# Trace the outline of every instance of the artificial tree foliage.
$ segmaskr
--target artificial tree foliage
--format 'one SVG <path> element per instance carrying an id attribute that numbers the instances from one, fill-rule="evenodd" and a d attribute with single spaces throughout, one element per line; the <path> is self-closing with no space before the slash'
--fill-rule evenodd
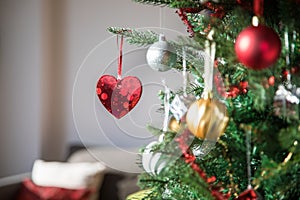
<path id="1" fill-rule="evenodd" d="M 164 132 L 165 136 L 163 141 L 152 147 L 152 153 L 162 153 L 161 159 L 167 162 L 166 166 L 158 173 L 142 173 L 139 177 L 139 186 L 148 194 L 137 196 L 131 195 L 129 199 L 176 199 L 180 200 L 209 199 L 234 199 L 247 189 L 248 184 L 247 171 L 247 147 L 246 135 L 247 131 L 251 132 L 250 150 L 251 185 L 261 199 L 271 200 L 276 199 L 300 199 L 300 136 L 299 103 L 294 103 L 292 107 L 279 106 L 282 112 L 278 114 L 274 110 L 279 107 L 273 101 L 279 86 L 282 85 L 300 99 L 300 86 L 300 23 L 299 19 L 300 7 L 300 0 L 264 0 L 264 16 L 260 18 L 261 22 L 270 27 L 279 35 L 282 45 L 280 57 L 274 65 L 266 69 L 256 71 L 248 68 L 238 61 L 234 49 L 235 41 L 240 32 L 246 27 L 251 25 L 251 19 L 254 15 L 252 1 L 248 0 L 221 0 L 217 1 L 181 0 L 134 0 L 134 2 L 157 6 L 166 6 L 174 10 L 188 27 L 187 37 L 179 37 L 177 41 L 170 41 L 180 55 L 182 47 L 188 47 L 203 50 L 210 30 L 214 30 L 213 40 L 216 44 L 216 65 L 222 77 L 224 83 L 225 95 L 224 99 L 230 119 L 224 134 L 220 137 L 214 149 L 206 156 L 200 159 L 196 157 L 194 161 L 188 161 L 185 155 L 193 156 L 190 148 L 202 144 L 202 140 L 182 131 L 177 133 L 173 131 Z M 129 43 L 139 46 L 146 46 L 150 45 L 158 40 L 158 34 L 151 31 L 140 32 L 132 28 L 120 28 L 114 27 L 108 29 L 111 33 L 124 35 Z M 199 98 L 203 91 L 203 75 L 199 69 L 199 64 L 194 57 L 187 59 L 187 69 L 197 81 L 189 84 L 188 93 Z M 157 135 L 162 134 L 162 127 L 149 127 L 149 131 Z M 178 62 L 174 70 L 182 70 L 182 55 L 178 57 Z M 187 154 L 182 154 L 183 150 L 182 141 L 188 144 Z M 171 99 L 176 95 L 183 91 L 171 91 Z M 218 198 L 213 192 L 217 190 L 224 196 Z M 207 9 L 210 14 L 201 14 L 202 9 Z M 206 178 L 202 178 L 198 169 L 202 170 Z M 160 98 L 163 99 L 164 93 L 160 92 Z M 210 177 L 216 178 L 212 182 Z"/>

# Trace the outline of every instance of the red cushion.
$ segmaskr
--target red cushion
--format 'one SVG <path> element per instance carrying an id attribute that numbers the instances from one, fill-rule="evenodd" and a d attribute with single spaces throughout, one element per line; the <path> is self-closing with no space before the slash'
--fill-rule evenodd
<path id="1" fill-rule="evenodd" d="M 62 188 L 54 187 L 45 187 L 36 185 L 29 179 L 25 179 L 22 184 L 22 187 L 18 195 L 18 196 L 17 200 L 67 200 L 65 199 L 72 200 L 88 200 L 91 195 L 94 192 L 90 189 L 82 189 L 74 190 Z"/>

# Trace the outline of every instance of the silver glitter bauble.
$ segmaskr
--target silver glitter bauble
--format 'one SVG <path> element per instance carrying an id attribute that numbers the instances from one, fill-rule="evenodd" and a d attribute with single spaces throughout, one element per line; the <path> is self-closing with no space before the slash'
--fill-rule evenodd
<path id="1" fill-rule="evenodd" d="M 174 66 L 175 66 L 177 60 L 177 56 L 175 50 L 166 40 L 164 35 L 160 35 L 159 37 L 159 41 L 151 45 L 148 49 L 146 56 L 147 62 L 149 66 L 153 69 L 157 71 L 163 72 L 169 70 Z"/>
<path id="2" fill-rule="evenodd" d="M 289 90 L 283 85 L 279 85 L 274 97 L 273 105 L 274 109 L 274 114 L 277 116 L 289 119 L 299 120 L 299 106 L 300 100 L 297 96 L 296 94 Z"/>

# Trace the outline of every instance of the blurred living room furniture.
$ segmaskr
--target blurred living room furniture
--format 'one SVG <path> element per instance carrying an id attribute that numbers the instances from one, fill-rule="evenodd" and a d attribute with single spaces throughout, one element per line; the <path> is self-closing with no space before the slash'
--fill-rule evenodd
<path id="1" fill-rule="evenodd" d="M 122 200 L 126 199 L 126 196 L 139 190 L 138 186 L 136 185 L 137 181 L 137 177 L 138 173 L 122 171 L 105 166 L 105 168 L 97 178 L 101 179 L 99 186 L 96 191 L 98 200 Z M 70 172 L 63 172 L 61 171 L 64 166 L 69 166 L 66 164 L 74 165 L 74 163 L 90 163 L 99 162 L 96 153 L 108 154 L 108 157 L 116 157 L 114 155 L 118 155 L 118 151 L 114 149 L 95 147 L 87 149 L 84 146 L 75 144 L 70 146 L 68 155 L 64 162 L 58 162 L 36 161 L 35 166 L 39 166 L 39 174 L 50 173 L 49 170 L 50 168 L 52 173 L 56 172 L 52 170 L 60 170 L 60 173 L 68 174 Z M 28 173 L 22 174 L 6 178 L 0 179 L 0 200 L 12 200 L 16 199 L 20 200 L 20 193 L 24 193 L 24 190 L 29 189 L 25 187 L 34 187 L 31 192 L 36 190 L 45 189 L 46 192 L 49 187 L 44 187 L 38 186 L 34 184 L 32 173 Z M 122 155 L 123 159 L 117 157 L 113 159 L 118 159 L 121 164 L 125 161 L 133 158 L 127 158 Z M 35 178 L 36 183 L 40 179 L 41 184 L 44 178 Z M 61 178 L 63 180 L 68 178 L 62 178 L 63 174 L 61 174 L 57 179 Z M 57 163 L 58 167 L 50 166 Z M 73 187 L 75 183 L 70 183 Z M 50 176 L 54 177 L 54 174 L 50 175 Z M 44 169 L 48 166 L 49 169 Z M 81 190 L 80 195 L 83 195 Z"/>

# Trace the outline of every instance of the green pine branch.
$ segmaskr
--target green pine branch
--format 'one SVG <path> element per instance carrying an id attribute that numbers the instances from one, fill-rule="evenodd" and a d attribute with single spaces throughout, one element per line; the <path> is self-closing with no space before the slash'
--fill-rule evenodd
<path id="1" fill-rule="evenodd" d="M 158 6 L 159 5 L 168 5 L 173 2 L 175 1 L 173 0 L 132 0 L 135 2 L 143 4 L 154 5 Z"/>
<path id="2" fill-rule="evenodd" d="M 202 2 L 198 0 L 184 0 L 186 1 L 178 0 L 133 0 L 133 1 L 138 3 L 151 5 L 158 6 L 167 6 L 171 8 L 194 8 L 205 9 L 206 7 L 205 2 Z M 220 0 L 216 1 L 210 1 L 210 3 L 214 6 L 221 6 L 227 10 L 228 9 L 232 9 L 235 5 L 236 7 L 236 1 L 234 0 Z"/>
<path id="3" fill-rule="evenodd" d="M 157 41 L 158 41 L 158 34 L 152 31 L 138 31 L 134 29 L 127 28 L 113 27 L 109 27 L 107 30 L 112 33 L 115 34 L 124 36 L 124 37 L 129 44 L 133 44 L 139 46 L 146 46 L 152 44 Z"/>
<path id="4" fill-rule="evenodd" d="M 174 0 L 132 0 L 135 2 L 145 4 L 159 6 L 167 6 L 171 8 L 191 8 L 198 7 L 200 4 L 198 0 L 190 0 L 186 1 Z"/>
<path id="5" fill-rule="evenodd" d="M 285 26 L 289 27 L 292 29 L 299 31 L 300 29 L 300 24 L 296 17 L 294 16 L 298 16 L 300 12 L 300 7 L 298 2 L 298 6 L 296 1 L 292 1 L 280 0 L 279 1 L 277 9 L 278 15 L 277 15 Z M 273 16 L 272 18 L 276 17 L 277 16 Z"/>
<path id="6" fill-rule="evenodd" d="M 295 0 L 286 1 L 282 0 L 266 0 L 264 13 L 265 23 L 276 31 L 281 39 L 283 47 L 281 56 L 273 66 L 265 70 L 255 71 L 249 69 L 238 62 L 234 50 L 235 39 L 242 30 L 251 24 L 252 11 L 240 7 L 235 0 L 220 0 L 216 2 L 212 1 L 213 5 L 222 5 L 225 12 L 224 18 L 220 19 L 204 16 L 198 13 L 188 13 L 187 16 L 189 21 L 194 28 L 195 34 L 193 38 L 182 37 L 175 41 L 169 41 L 176 49 L 178 60 L 178 64 L 175 68 L 181 71 L 182 51 L 183 46 L 188 53 L 187 59 L 189 72 L 194 76 L 196 81 L 190 84 L 190 92 L 196 96 L 200 97 L 203 90 L 203 60 L 196 51 L 202 51 L 209 31 L 213 28 L 215 32 L 213 38 L 217 44 L 216 57 L 218 61 L 218 68 L 223 79 L 226 91 L 230 90 L 232 86 L 238 86 L 241 81 L 248 82 L 247 93 L 241 93 L 234 97 L 225 99 L 230 120 L 224 135 L 220 137 L 215 148 L 203 159 L 197 160 L 197 164 L 210 176 L 216 176 L 218 184 L 222 185 L 225 191 L 230 191 L 232 200 L 247 188 L 246 140 L 244 131 L 241 127 L 241 123 L 253 127 L 251 156 L 252 182 L 254 188 L 265 200 L 286 199 L 297 199 L 300 195 L 300 157 L 299 118 L 288 119 L 274 113 L 274 95 L 279 85 L 284 83 L 282 73 L 284 69 L 294 70 L 291 81 L 293 85 L 300 88 L 300 24 L 297 20 L 300 10 L 299 2 Z M 161 153 L 161 159 L 159 163 L 166 162 L 167 166 L 158 174 L 143 173 L 140 177 L 140 187 L 145 188 L 152 188 L 152 193 L 148 199 L 210 199 L 210 194 L 207 187 L 183 159 L 172 160 L 173 156 L 178 156 L 181 152 L 175 139 L 179 133 L 167 132 L 163 141 L 152 148 L 152 153 Z M 110 33 L 123 35 L 129 43 L 139 46 L 151 45 L 158 40 L 158 35 L 150 31 L 140 31 L 132 29 L 114 28 L 109 28 Z M 178 8 L 185 8 L 190 7 L 202 9 L 205 5 L 201 5 L 195 0 L 186 1 L 172 0 L 134 0 L 139 3 Z M 201 145 L 202 141 L 190 135 L 191 147 Z M 287 113 L 295 113 L 300 104 L 285 107 Z M 159 128 L 150 127 L 148 130 L 159 136 L 163 131 Z M 285 46 L 285 32 L 287 32 L 289 40 L 289 51 Z M 272 75 L 276 81 L 272 84 L 267 81 Z M 290 66 L 285 62 L 288 55 L 290 59 Z M 242 1 L 251 4 L 252 0 Z M 172 95 L 180 92 L 172 91 Z M 164 97 L 162 92 L 160 98 Z"/>

